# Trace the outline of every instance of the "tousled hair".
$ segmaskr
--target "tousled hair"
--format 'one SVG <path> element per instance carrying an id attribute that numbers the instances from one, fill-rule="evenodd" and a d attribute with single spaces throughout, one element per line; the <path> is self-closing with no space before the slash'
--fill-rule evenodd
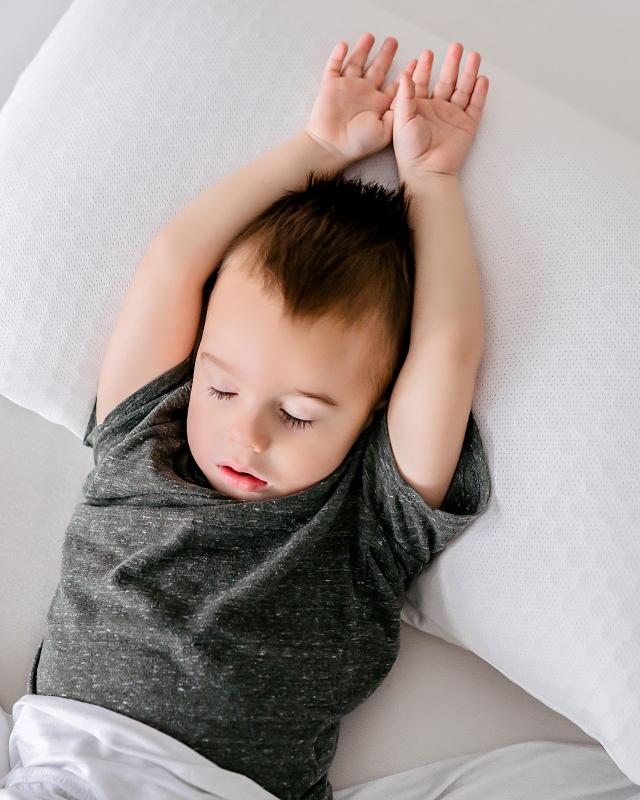
<path id="1" fill-rule="evenodd" d="M 291 321 L 313 321 L 327 316 L 343 327 L 361 326 L 371 334 L 371 357 L 368 370 L 373 406 L 386 403 L 408 350 L 413 302 L 415 267 L 412 232 L 408 220 L 409 199 L 404 181 L 395 189 L 388 189 L 374 182 L 364 183 L 361 178 L 348 179 L 340 172 L 331 175 L 312 171 L 307 173 L 305 184 L 300 190 L 288 190 L 235 236 L 228 246 L 223 257 L 205 284 L 199 331 L 192 355 L 193 363 L 200 343 L 211 295 L 217 276 L 227 267 L 229 254 L 244 244 L 254 257 L 241 263 L 247 274 L 260 280 L 264 293 L 282 299 L 284 315 Z"/>

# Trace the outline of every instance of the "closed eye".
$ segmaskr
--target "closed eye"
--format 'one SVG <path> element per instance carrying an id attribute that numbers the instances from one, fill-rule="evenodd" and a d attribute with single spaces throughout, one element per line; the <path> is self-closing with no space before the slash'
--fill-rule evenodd
<path id="1" fill-rule="evenodd" d="M 284 416 L 284 422 L 293 428 L 306 428 L 313 425 L 313 421 L 299 419 L 290 415 L 282 408 L 281 411 Z M 209 394 L 219 399 L 228 400 L 236 393 L 222 392 L 211 386 L 208 389 Z"/>

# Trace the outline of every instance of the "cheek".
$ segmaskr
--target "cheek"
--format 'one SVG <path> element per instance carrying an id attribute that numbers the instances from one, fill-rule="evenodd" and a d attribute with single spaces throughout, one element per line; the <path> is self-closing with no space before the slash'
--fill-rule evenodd
<path id="1" fill-rule="evenodd" d="M 202 454 L 207 448 L 205 444 L 206 439 L 210 439 L 212 435 L 212 431 L 207 423 L 207 411 L 202 402 L 197 402 L 192 396 L 189 403 L 187 415 L 187 437 L 190 448 L 193 454 Z"/>

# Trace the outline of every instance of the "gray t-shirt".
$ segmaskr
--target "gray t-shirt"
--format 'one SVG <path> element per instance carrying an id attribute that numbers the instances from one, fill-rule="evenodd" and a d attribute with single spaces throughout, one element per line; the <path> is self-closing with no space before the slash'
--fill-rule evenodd
<path id="1" fill-rule="evenodd" d="M 242 502 L 213 489 L 191 455 L 186 436 L 186 419 L 193 375 L 191 357 L 136 390 L 96 425 L 95 404 L 82 442 L 94 451 L 94 462 L 64 538 L 60 579 L 47 614 L 47 628 L 31 669 L 28 691 L 96 704 L 138 720 L 181 741 L 221 767 L 246 775 L 283 800 L 331 800 L 332 790 L 326 775 L 336 751 L 341 718 L 362 703 L 381 683 L 397 659 L 403 594 L 409 580 L 425 569 L 432 558 L 486 509 L 492 485 L 477 424 L 470 413 L 461 456 L 442 508 L 433 510 L 399 474 L 390 444 L 385 409 L 380 410 L 333 473 L 312 486 L 287 496 Z"/>

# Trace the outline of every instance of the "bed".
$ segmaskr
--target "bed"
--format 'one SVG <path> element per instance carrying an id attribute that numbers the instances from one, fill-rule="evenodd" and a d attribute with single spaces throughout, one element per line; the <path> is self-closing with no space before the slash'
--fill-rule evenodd
<path id="1" fill-rule="evenodd" d="M 594 282 L 602 315 L 591 334 L 615 319 L 618 350 L 607 339 L 597 339 L 593 372 L 611 387 L 604 361 L 617 357 L 616 424 L 602 437 L 612 439 L 627 467 L 618 473 L 607 449 L 577 489 L 566 466 L 552 468 L 552 495 L 592 504 L 595 515 L 612 533 L 599 552 L 590 551 L 569 585 L 557 551 L 539 597 L 549 615 L 538 615 L 530 584 L 515 556 L 522 553 L 522 564 L 552 538 L 548 533 L 535 542 L 538 518 L 529 516 L 528 538 L 513 540 L 512 557 L 496 566 L 508 579 L 499 585 L 495 573 L 489 573 L 486 596 L 475 582 L 464 600 L 469 564 L 488 550 L 488 531 L 455 544 L 409 592 L 403 614 L 400 654 L 390 673 L 370 698 L 345 718 L 330 776 L 337 800 L 511 798 L 640 798 L 640 740 L 629 731 L 640 730 L 640 611 L 634 565 L 640 566 L 640 554 L 630 535 L 640 527 L 638 452 L 640 424 L 632 398 L 638 390 L 638 332 L 631 327 L 638 296 L 638 191 L 639 143 L 530 86 L 532 97 L 563 115 L 566 134 L 548 160 L 563 159 L 571 133 L 581 124 L 589 135 L 576 144 L 576 163 L 588 165 L 594 141 L 611 143 L 599 171 L 580 176 L 592 197 L 610 175 L 610 192 L 602 201 L 598 236 L 608 254 Z M 52 266 L 56 289 L 38 284 L 34 266 L 17 270 L 18 255 L 7 243 L 10 230 L 24 244 L 30 228 L 43 253 L 47 241 L 34 221 L 42 218 L 71 249 L 63 234 L 71 206 L 24 206 L 39 171 L 19 176 L 15 151 L 0 148 L 0 169 L 15 182 L 2 202 L 4 346 L 0 380 L 0 407 L 3 422 L 2 575 L 0 590 L 0 704 L 6 712 L 0 731 L 0 777 L 11 725 L 7 715 L 26 691 L 27 675 L 44 630 L 47 608 L 60 576 L 60 554 L 64 532 L 93 456 L 79 441 L 107 336 L 144 238 L 135 239 L 136 224 L 150 230 L 154 220 L 137 206 L 115 244 L 105 223 L 99 248 L 84 238 L 77 242 L 85 296 L 94 298 L 84 316 L 67 316 L 60 302 L 69 290 L 67 271 Z M 515 335 L 519 325 L 544 325 L 541 315 L 512 314 L 506 327 L 490 326 L 488 355 L 479 382 L 478 408 L 498 475 L 494 530 L 515 512 L 507 498 L 524 472 L 545 463 L 544 450 L 553 457 L 549 440 L 536 438 L 556 403 L 577 404 L 575 426 L 554 440 L 553 447 L 563 447 L 576 474 L 594 441 L 574 450 L 572 436 L 594 420 L 568 389 L 578 388 L 580 361 L 567 386 L 539 360 L 545 387 L 556 386 L 527 442 L 527 465 L 510 449 L 518 473 L 500 448 L 499 436 L 516 438 L 515 425 L 531 401 L 531 391 L 513 397 L 514 415 L 506 420 L 494 396 L 505 388 L 506 372 L 493 369 L 507 351 L 490 341 L 501 330 Z M 15 15 L 0 30 L 6 62 L 0 106 L 13 95 L 11 114 L 1 115 L 0 144 L 9 142 L 8 125 L 16 126 L 35 100 L 46 64 L 57 66 L 56 87 L 69 78 L 61 60 L 65 38 L 75 34 L 71 67 L 87 56 L 76 33 L 97 23 L 97 4 L 86 0 L 28 3 L 0 13 Z M 517 206 L 524 248 L 534 252 L 544 216 L 535 216 L 535 200 L 515 193 L 527 175 L 506 169 L 495 178 L 502 191 L 491 227 L 480 225 L 481 204 L 491 199 L 480 184 L 491 168 L 489 129 L 465 175 L 482 265 L 500 248 L 500 213 Z M 290 20 L 292 34 L 307 16 L 325 7 L 329 18 L 319 35 L 326 43 L 338 28 L 350 42 L 361 18 L 379 43 L 385 34 L 417 33 L 415 22 L 388 3 L 359 3 L 342 20 L 338 4 L 312 4 Z M 579 665 L 587 663 L 575 643 L 588 638 L 584 613 L 568 601 L 583 592 L 603 648 L 592 657 L 625 665 L 598 701 L 584 702 L 595 675 L 567 660 L 552 622 L 563 618 Z M 130 78 L 132 62 L 123 48 L 135 35 L 135 15 L 122 2 L 102 4 L 115 13 L 100 16 L 103 63 L 112 80 Z M 284 3 L 237 4 L 236 8 L 256 23 L 243 27 L 227 6 L 226 26 L 257 45 L 278 35 L 278 16 L 289 18 Z M 629 585 L 611 612 L 624 631 L 614 637 L 607 615 L 585 588 L 623 538 L 620 572 L 605 571 L 603 585 L 615 596 L 615 578 L 628 577 Z M 508 303 L 515 286 L 547 301 L 545 286 L 502 261 L 514 284 L 500 283 L 487 268 L 482 278 L 489 308 Z M 174 160 L 175 195 L 166 187 L 155 195 L 167 216 L 213 173 Z M 66 96 L 62 90 L 47 112 L 68 126 L 85 106 L 99 119 L 97 96 Z M 25 118 L 24 131 L 34 144 L 34 164 L 54 166 L 64 178 L 65 139 L 53 138 L 49 153 L 39 151 L 38 127 Z M 122 262 L 111 291 L 101 275 L 90 277 L 90 266 L 111 247 Z M 511 373 L 525 376 L 524 360 L 535 361 L 538 349 L 522 341 L 507 362 Z M 529 629 L 533 647 L 519 658 L 508 649 L 519 643 L 516 629 L 534 618 L 541 624 Z M 571 235 L 552 234 L 543 259 L 562 249 L 576 258 L 579 252 Z M 488 69 L 496 104 L 513 88 L 505 71 Z M 98 176 L 75 170 L 80 199 L 95 212 L 97 197 L 81 194 Z M 383 158 L 363 170 L 380 181 L 393 180 L 391 161 Z M 538 152 L 513 146 L 504 160 L 534 162 Z M 510 122 L 523 137 L 529 121 L 516 104 Z M 476 615 L 481 607 L 488 615 L 500 608 L 489 637 Z M 64 318 L 53 360 L 50 342 L 54 326 L 44 322 Z M 155 5 L 157 26 L 177 9 L 167 2 Z M 563 184 L 576 190 L 570 202 L 580 202 L 578 169 Z M 130 199 L 125 196 L 103 221 L 123 215 Z M 549 607 L 553 586 L 563 586 L 563 603 Z M 532 481 L 529 492 L 549 499 L 548 486 Z M 574 540 L 567 539 L 565 558 L 581 559 Z M 202 2 L 187 5 L 194 14 L 222 6 Z M 126 15 L 127 36 L 117 36 L 118 15 Z M 256 150 L 277 136 L 273 127 L 254 145 Z M 285 119 L 293 128 L 305 114 L 302 108 Z M 550 195 L 554 187 L 551 175 L 537 173 Z M 283 110 L 289 101 L 282 89 L 274 100 Z M 425 43 L 441 56 L 438 36 Z M 194 74 L 205 75 L 204 63 L 193 63 Z M 566 349 L 564 371 L 577 351 Z M 24 343 L 23 325 L 36 333 Z M 310 76 L 292 91 L 314 84 Z M 614 483 L 622 488 L 618 495 L 607 494 Z M 604 507 L 620 512 L 602 519 Z M 462 40 L 469 49 L 480 49 L 476 42 Z M 250 154 L 238 146 L 237 161 Z M 578 316 L 567 317 L 576 332 Z M 73 386 L 67 397 L 58 387 Z M 611 244 L 614 238 L 627 260 Z M 14 287 L 18 301 L 7 298 Z"/>

